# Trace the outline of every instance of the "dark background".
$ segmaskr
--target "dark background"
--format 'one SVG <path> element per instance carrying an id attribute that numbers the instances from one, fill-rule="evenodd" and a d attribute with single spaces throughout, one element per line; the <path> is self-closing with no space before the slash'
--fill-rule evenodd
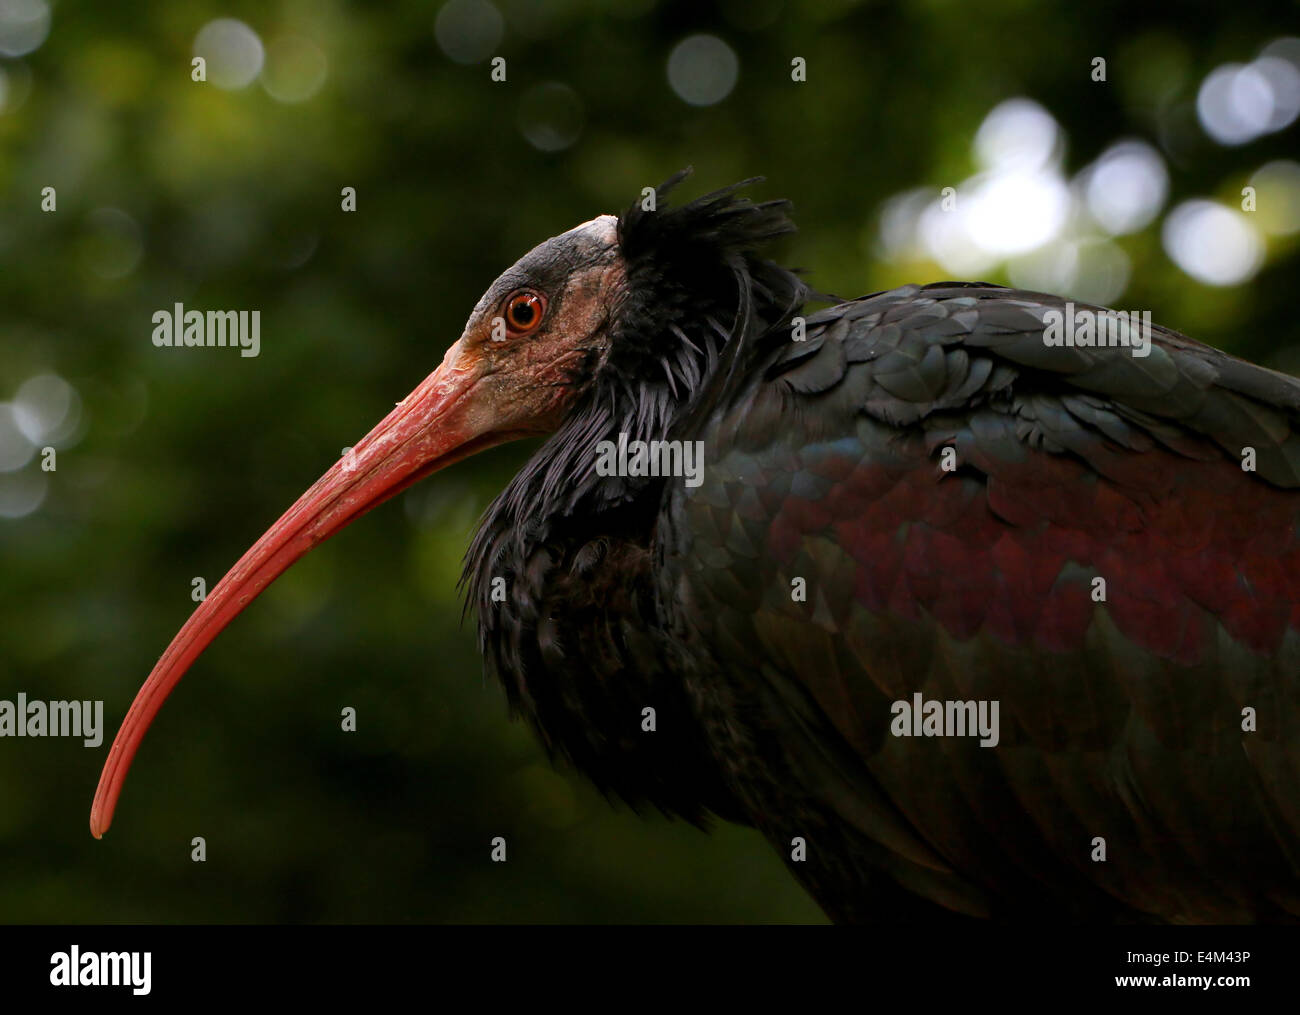
<path id="1" fill-rule="evenodd" d="M 502 691 L 487 685 L 454 586 L 477 515 L 533 450 L 521 443 L 464 463 L 386 505 L 296 566 L 219 639 L 168 703 L 138 758 L 111 833 L 97 844 L 86 830 L 89 804 L 110 740 L 138 685 L 190 610 L 193 577 L 212 585 L 286 506 L 436 365 L 488 283 L 535 243 L 603 212 L 617 211 L 681 166 L 696 166 L 686 197 L 761 173 L 754 197 L 791 197 L 802 230 L 779 253 L 821 288 L 844 296 L 962 274 L 922 242 L 884 242 L 881 217 L 896 194 L 954 186 L 963 202 L 982 168 L 974 141 L 991 109 L 1027 98 L 1056 120 L 1056 144 L 1040 169 L 1068 189 L 1071 213 L 1047 244 L 1010 256 L 980 256 L 984 279 L 1022 284 L 1079 255 L 1055 289 L 1152 312 L 1158 322 L 1283 370 L 1294 365 L 1299 172 L 1294 125 L 1233 145 L 1208 137 L 1197 111 L 1198 89 L 1216 66 L 1249 62 L 1278 37 L 1300 34 L 1296 4 L 1181 4 L 1176 11 L 1125 2 L 704 3 L 481 2 L 360 4 L 285 2 L 86 4 L 25 2 L 0 7 L 0 698 L 104 699 L 104 743 L 94 751 L 71 739 L 0 739 L 0 922 L 823 921 L 758 834 L 725 823 L 711 833 L 610 805 L 571 772 L 553 769 L 525 726 L 508 721 Z M 1121 138 L 1143 139 L 1159 154 L 1169 181 L 1146 226 L 1112 237 L 1086 214 L 1086 168 Z M 1182 270 L 1163 236 L 1172 209 L 1194 199 L 1217 201 L 1258 245 L 1258 265 L 1230 284 L 1205 284 Z M 261 309 L 261 354 L 153 347 L 151 314 L 179 302 L 191 309 Z M 262 75 L 239 88 L 189 78 L 203 26 L 222 17 L 242 20 L 266 48 Z M 698 32 L 722 40 L 739 67 L 734 87 L 706 106 L 686 102 L 665 71 L 676 45 Z M 506 836 L 510 862 L 489 863 L 489 840 Z M 1258 210 L 1241 214 L 1241 188 L 1255 181 Z M 57 447 L 57 472 L 41 472 L 39 447 Z M 340 732 L 342 707 L 358 709 L 358 732 Z M 208 861 L 191 863 L 191 837 L 206 837 Z M 506 57 L 507 81 L 489 80 L 492 55 Z M 342 187 L 357 188 L 357 212 L 340 211 Z M 41 212 L 41 189 L 57 188 L 57 212 Z M 807 59 L 807 82 L 790 80 L 794 56 Z M 687 79 L 717 70 L 714 58 L 687 68 Z M 1107 59 L 1107 81 L 1092 81 L 1093 58 Z"/>

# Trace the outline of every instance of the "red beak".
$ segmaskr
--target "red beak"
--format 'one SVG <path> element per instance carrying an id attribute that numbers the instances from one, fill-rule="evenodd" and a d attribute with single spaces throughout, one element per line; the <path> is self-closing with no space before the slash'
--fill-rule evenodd
<path id="1" fill-rule="evenodd" d="M 181 628 L 137 694 L 108 754 L 91 810 L 90 829 L 97 839 L 109 828 L 127 772 L 145 734 L 165 700 L 194 661 L 233 618 L 300 557 L 363 514 L 425 476 L 484 449 L 523 434 L 490 431 L 489 413 L 470 396 L 480 375 L 457 342 L 440 366 L 343 458 L 333 466 L 243 555 Z"/>

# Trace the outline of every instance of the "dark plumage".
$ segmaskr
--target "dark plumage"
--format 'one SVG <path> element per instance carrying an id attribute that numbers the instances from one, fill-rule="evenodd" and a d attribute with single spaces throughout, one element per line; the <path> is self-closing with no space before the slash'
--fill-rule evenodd
<path id="1" fill-rule="evenodd" d="M 681 426 L 692 408 L 716 399 L 737 352 L 781 322 L 804 302 L 807 289 L 793 274 L 756 255 L 764 243 L 794 230 L 781 200 L 757 205 L 736 196 L 737 185 L 680 208 L 644 212 L 638 203 L 620 217 L 617 230 L 628 283 L 612 310 L 609 354 L 570 382 L 582 393 L 558 430 L 487 510 L 467 556 L 464 583 L 479 620 L 479 642 L 489 672 L 503 682 L 512 705 L 532 719 L 549 750 L 565 754 L 603 789 L 613 791 L 635 807 L 647 802 L 700 824 L 708 810 L 741 820 L 691 712 L 686 690 L 660 646 L 653 536 L 667 481 L 663 479 L 595 476 L 595 443 L 625 433 L 631 441 L 664 438 Z M 654 737 L 641 732 L 641 710 L 655 706 L 661 723 Z M 492 580 L 504 576 L 510 591 L 505 603 L 492 602 Z M 660 199 L 686 174 L 679 174 L 658 190 Z"/>
<path id="2" fill-rule="evenodd" d="M 1066 309 L 1061 298 L 969 282 L 908 286 L 808 313 L 800 341 L 793 320 L 815 293 L 763 255 L 763 244 L 792 230 L 783 202 L 749 203 L 732 188 L 670 210 L 660 207 L 597 220 L 539 246 L 489 288 L 443 366 L 357 447 L 360 467 L 329 472 L 242 560 L 183 629 L 139 696 L 107 763 L 91 826 L 103 832 L 134 749 L 162 699 L 220 627 L 297 557 L 385 497 L 476 449 L 531 432 L 552 436 L 488 510 L 467 555 L 464 582 L 487 666 L 548 745 L 613 795 L 703 823 L 710 813 L 756 825 L 788 859 L 800 839 L 807 854 L 788 866 L 836 920 L 968 918 L 1233 922 L 1300 918 L 1300 383 L 1155 327 L 1150 352 L 1046 345 L 1045 315 Z M 618 437 L 702 441 L 703 481 L 597 474 L 595 446 Z M 895 736 L 892 709 L 919 692 L 925 700 L 998 701 L 999 739 Z M 499 343 L 486 336 L 522 293 L 545 302 L 545 317 Z M 642 731 L 643 708 L 656 709 L 656 732 Z"/>

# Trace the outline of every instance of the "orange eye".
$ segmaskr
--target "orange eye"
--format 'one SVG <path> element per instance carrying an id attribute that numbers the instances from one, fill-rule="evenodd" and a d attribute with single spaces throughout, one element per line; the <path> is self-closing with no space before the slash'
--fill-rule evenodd
<path id="1" fill-rule="evenodd" d="M 537 293 L 530 291 L 521 291 L 508 298 L 506 306 L 505 317 L 509 330 L 516 334 L 526 334 L 536 329 L 544 315 L 546 307 L 545 300 Z"/>

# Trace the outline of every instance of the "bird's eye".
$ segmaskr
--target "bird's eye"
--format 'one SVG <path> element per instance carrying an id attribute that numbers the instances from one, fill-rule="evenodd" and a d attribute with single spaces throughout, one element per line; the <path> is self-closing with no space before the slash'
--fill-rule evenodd
<path id="1" fill-rule="evenodd" d="M 506 302 L 505 317 L 508 328 L 514 334 L 526 334 L 536 329 L 544 316 L 546 305 L 544 298 L 538 293 L 531 291 L 520 291 L 510 296 Z"/>

